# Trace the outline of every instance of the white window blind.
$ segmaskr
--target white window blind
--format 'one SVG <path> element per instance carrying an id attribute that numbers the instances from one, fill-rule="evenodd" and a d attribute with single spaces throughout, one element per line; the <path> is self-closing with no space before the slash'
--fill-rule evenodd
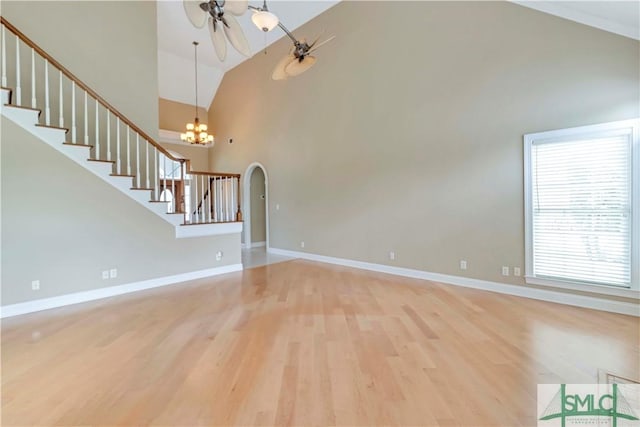
<path id="1" fill-rule="evenodd" d="M 532 268 L 533 276 L 564 281 L 625 287 L 630 287 L 632 275 L 632 198 L 631 139 L 629 135 L 615 135 L 568 137 L 557 140 L 533 142 L 531 146 L 530 197 Z"/>

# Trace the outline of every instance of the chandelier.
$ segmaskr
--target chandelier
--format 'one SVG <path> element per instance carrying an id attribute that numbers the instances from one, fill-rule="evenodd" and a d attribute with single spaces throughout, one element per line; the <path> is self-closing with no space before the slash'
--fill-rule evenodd
<path id="1" fill-rule="evenodd" d="M 207 145 L 213 143 L 214 139 L 213 135 L 207 133 L 208 128 L 206 124 L 200 122 L 198 116 L 198 86 L 197 63 L 197 52 L 198 42 L 194 41 L 193 43 L 194 47 L 195 59 L 195 118 L 194 123 L 186 123 L 186 132 L 181 134 L 181 140 L 196 145 Z"/>

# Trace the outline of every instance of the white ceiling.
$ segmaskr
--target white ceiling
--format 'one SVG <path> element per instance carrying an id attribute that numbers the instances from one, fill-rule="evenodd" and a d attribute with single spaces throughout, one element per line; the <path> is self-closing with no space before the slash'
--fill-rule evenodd
<path id="1" fill-rule="evenodd" d="M 158 43 L 159 97 L 188 104 L 195 105 L 194 78 L 193 41 L 201 42 L 198 51 L 199 96 L 198 105 L 208 109 L 222 80 L 224 73 L 247 59 L 229 46 L 226 62 L 222 63 L 217 59 L 206 28 L 196 29 L 189 22 L 183 9 L 181 0 L 158 0 L 157 15 Z M 565 1 L 557 0 L 544 1 L 534 0 L 510 0 L 517 4 L 635 39 L 640 40 L 640 0 Z M 341 0 L 269 0 L 269 7 L 291 31 L 307 22 L 339 2 Z M 250 11 L 238 18 L 247 38 L 254 55 L 283 36 L 283 32 L 278 27 L 265 35 L 252 24 Z M 251 0 L 250 5 L 261 6 L 261 1 Z"/>
<path id="2" fill-rule="evenodd" d="M 229 45 L 227 57 L 224 63 L 219 61 L 214 51 L 207 28 L 197 29 L 191 25 L 184 11 L 181 0 L 158 0 L 157 15 L 159 83 L 159 96 L 163 98 L 188 104 L 195 105 L 194 72 L 194 53 L 192 41 L 200 42 L 198 49 L 198 105 L 208 109 L 225 72 L 247 59 Z M 339 2 L 339 0 L 323 0 L 319 1 L 303 0 L 292 1 L 268 0 L 269 10 L 276 14 L 287 28 L 292 31 Z M 284 32 L 277 28 L 266 34 L 259 30 L 251 21 L 252 12 L 248 12 L 238 18 L 251 47 L 252 54 L 256 54 L 272 43 L 284 36 Z M 257 7 L 262 5 L 262 1 L 252 0 L 250 4 Z"/>
<path id="3" fill-rule="evenodd" d="M 616 1 L 612 0 L 564 1 L 512 0 L 514 3 L 577 22 L 631 38 L 640 40 L 640 0 L 628 0 Z"/>

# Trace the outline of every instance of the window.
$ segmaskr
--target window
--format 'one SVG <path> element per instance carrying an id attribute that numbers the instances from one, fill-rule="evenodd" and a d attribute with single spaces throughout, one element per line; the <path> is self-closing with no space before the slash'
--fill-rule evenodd
<path id="1" fill-rule="evenodd" d="M 640 145 L 638 141 L 640 119 L 525 135 L 525 223 L 526 281 L 530 283 L 588 290 L 605 293 L 624 295 L 624 289 L 638 290 L 640 280 Z"/>

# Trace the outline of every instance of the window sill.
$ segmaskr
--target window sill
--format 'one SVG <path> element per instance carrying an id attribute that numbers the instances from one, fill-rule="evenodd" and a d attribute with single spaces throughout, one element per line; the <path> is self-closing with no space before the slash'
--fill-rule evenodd
<path id="1" fill-rule="evenodd" d="M 640 290 L 636 289 L 602 285 L 581 284 L 550 279 L 543 279 L 531 276 L 525 276 L 525 280 L 527 284 L 540 285 L 555 288 L 565 289 L 598 294 L 607 295 L 640 300 Z"/>

